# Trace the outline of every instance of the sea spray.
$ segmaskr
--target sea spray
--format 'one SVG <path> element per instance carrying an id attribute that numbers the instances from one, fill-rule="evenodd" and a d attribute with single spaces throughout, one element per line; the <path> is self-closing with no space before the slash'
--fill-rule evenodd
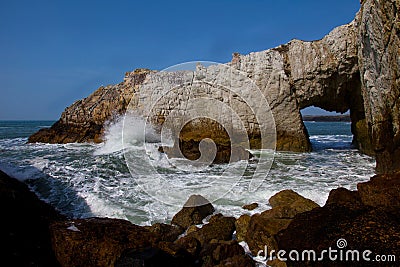
<path id="1" fill-rule="evenodd" d="M 110 154 L 117 152 L 122 151 L 127 144 L 133 146 L 143 146 L 144 142 L 151 143 L 156 143 L 160 142 L 160 134 L 157 133 L 154 126 L 148 122 L 143 118 L 137 115 L 128 113 L 124 116 L 116 116 L 113 120 L 106 123 L 104 138 L 105 140 L 101 147 L 94 152 L 94 156 Z M 129 128 L 129 131 L 124 131 L 124 128 Z"/>
<path id="2" fill-rule="evenodd" d="M 180 208 L 165 205 L 152 198 L 138 187 L 127 166 L 122 151 L 121 131 L 117 127 L 123 127 L 121 118 L 109 125 L 106 135 L 110 148 L 107 153 L 99 153 L 107 143 L 101 144 L 26 144 L 28 132 L 34 133 L 43 122 L 25 124 L 20 121 L 18 127 L 24 129 L 24 134 L 15 136 L 16 130 L 8 122 L 4 122 L 0 131 L 1 136 L 0 141 L 0 169 L 7 167 L 7 173 L 15 177 L 23 177 L 39 197 L 50 203 L 65 214 L 75 217 L 103 216 L 128 219 L 133 223 L 145 225 L 157 222 L 168 222 Z M 344 123 L 331 124 L 315 122 L 307 125 L 315 151 L 310 153 L 278 152 L 271 170 L 261 187 L 252 194 L 245 194 L 244 181 L 233 188 L 229 196 L 214 203 L 217 211 L 229 216 L 239 216 L 244 213 L 260 212 L 268 208 L 268 198 L 284 189 L 292 189 L 302 195 L 315 201 L 320 205 L 324 204 L 331 189 L 339 187 L 355 190 L 357 183 L 367 181 L 374 173 L 375 160 L 351 148 L 352 137 L 349 125 Z M 158 151 L 159 143 L 145 143 L 147 155 L 159 172 L 178 185 L 187 186 L 197 186 L 223 171 L 224 165 L 213 165 L 201 172 L 184 172 L 172 167 L 164 154 Z M 251 212 L 242 209 L 241 205 L 256 202 L 260 204 L 259 208 Z M 137 156 L 143 157 L 141 147 L 131 147 L 137 151 Z M 188 197 L 181 193 L 177 196 L 171 195 L 171 198 L 187 199 Z M 221 190 L 216 185 L 212 190 Z M 252 160 L 249 167 L 253 166 Z"/>

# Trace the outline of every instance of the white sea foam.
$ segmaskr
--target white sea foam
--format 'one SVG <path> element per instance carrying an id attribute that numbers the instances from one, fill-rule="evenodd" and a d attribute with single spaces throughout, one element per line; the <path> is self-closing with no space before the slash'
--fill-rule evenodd
<path id="1" fill-rule="evenodd" d="M 137 184 L 137 177 L 132 177 L 125 163 L 122 141 L 123 118 L 118 118 L 107 130 L 105 144 L 96 145 L 90 144 L 70 144 L 66 145 L 48 144 L 26 144 L 27 138 L 18 138 L 0 139 L 0 169 L 12 176 L 22 180 L 37 178 L 28 182 L 41 198 L 49 202 L 66 214 L 76 217 L 105 216 L 126 219 L 138 224 L 146 224 L 169 221 L 180 208 L 176 206 L 168 206 L 145 193 Z M 269 208 L 268 200 L 271 196 L 284 189 L 291 189 L 321 205 L 325 203 L 330 190 L 339 187 L 343 187 L 354 190 L 357 183 L 368 180 L 374 173 L 375 160 L 351 148 L 352 135 L 313 135 L 311 141 L 316 150 L 311 153 L 300 153 L 280 152 L 275 154 L 275 160 L 271 170 L 257 191 L 249 193 L 247 189 L 249 180 L 258 160 L 249 161 L 249 169 L 228 194 L 224 196 L 214 203 L 216 210 L 226 215 L 238 217 L 244 213 L 253 214 Z M 202 171 L 183 171 L 175 167 L 173 162 L 157 150 L 161 143 L 143 143 L 142 133 L 146 132 L 143 120 L 133 117 L 127 122 L 137 131 L 128 131 L 126 135 L 132 143 L 127 149 L 133 150 L 132 158 L 136 163 L 136 168 L 144 168 L 140 164 L 144 157 L 148 159 L 155 170 L 174 187 L 190 187 L 195 188 L 216 179 L 209 189 L 213 193 L 221 191 L 223 180 L 219 181 L 215 178 L 222 173 L 226 165 L 213 165 Z M 168 197 L 181 201 L 182 205 L 189 197 L 184 190 Z M 257 202 L 260 207 L 253 211 L 242 210 L 242 205 Z M 146 178 L 151 182 L 154 177 L 150 173 Z M 260 151 L 251 151 L 258 155 Z M 160 191 L 167 190 L 159 187 Z M 239 177 L 230 177 L 235 180 Z"/>
<path id="2" fill-rule="evenodd" d="M 120 116 L 116 118 L 112 121 L 108 122 L 105 132 L 105 141 L 100 148 L 97 149 L 94 153 L 94 155 L 102 155 L 109 154 L 123 150 L 125 145 L 131 146 L 143 145 L 144 141 L 152 143 L 153 142 L 159 142 L 160 138 L 154 129 L 154 127 L 143 118 L 139 116 L 131 115 L 127 115 L 125 116 Z"/>

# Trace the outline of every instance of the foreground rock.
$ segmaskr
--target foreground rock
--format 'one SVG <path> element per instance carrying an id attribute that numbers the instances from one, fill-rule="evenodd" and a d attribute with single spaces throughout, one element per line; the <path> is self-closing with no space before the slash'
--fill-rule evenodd
<path id="1" fill-rule="evenodd" d="M 64 266 L 113 266 L 120 255 L 127 249 L 132 249 L 140 251 L 153 246 L 157 243 L 158 239 L 157 235 L 139 226 L 134 225 L 129 222 L 124 220 L 101 218 L 93 218 L 91 219 L 86 219 L 56 222 L 51 227 L 53 247 L 59 262 Z"/>
<path id="2" fill-rule="evenodd" d="M 185 218 L 180 221 L 193 226 L 188 229 L 186 235 L 182 236 L 185 229 L 180 226 L 163 224 L 158 223 L 151 226 L 140 227 L 124 220 L 101 218 L 96 218 L 73 220 L 67 220 L 56 222 L 51 225 L 52 243 L 57 258 L 62 266 L 174 266 L 178 267 L 201 266 L 235 266 L 239 267 L 254 266 L 253 260 L 245 254 L 244 250 L 236 241 L 232 240 L 232 235 L 235 230 L 235 217 L 225 217 L 220 214 L 215 215 L 210 218 L 208 223 L 200 228 L 194 227 L 193 213 L 201 217 L 215 210 L 211 204 L 201 196 L 191 196 L 185 205 L 189 207 L 184 207 L 176 218 Z M 192 212 L 187 212 L 190 206 Z M 201 210 L 192 210 L 198 208 Z"/>
<path id="3" fill-rule="evenodd" d="M 278 248 L 287 251 L 295 250 L 299 251 L 308 250 L 314 250 L 319 257 L 322 250 L 330 248 L 338 249 L 337 243 L 339 239 L 346 239 L 347 245 L 343 250 L 359 250 L 361 261 L 331 261 L 326 256 L 324 261 L 295 261 L 289 262 L 290 266 L 376 266 L 375 255 L 395 255 L 397 260 L 400 254 L 400 206 L 398 200 L 400 196 L 400 175 L 396 174 L 389 179 L 387 175 L 375 176 L 369 182 L 358 184 L 359 191 L 349 191 L 345 189 L 338 189 L 332 191 L 325 206 L 297 215 L 286 229 L 282 230 L 277 236 Z M 363 261 L 361 253 L 366 250 L 373 251 L 370 256 L 371 262 Z M 394 266 L 394 261 L 383 262 L 381 266 Z M 385 193 L 389 185 L 391 190 Z"/>
<path id="4" fill-rule="evenodd" d="M 198 224 L 202 224 L 202 223 L 205 218 L 213 213 L 215 209 L 209 201 L 203 197 L 199 195 L 192 195 L 184 205 L 184 206 L 173 218 L 171 223 L 179 226 L 186 229 L 190 226 Z"/>
<path id="5" fill-rule="evenodd" d="M 35 194 L 31 192 L 26 185 L 12 178 L 0 171 L 0 209 L 2 213 L 2 218 L 0 222 L 1 266 L 59 266 L 51 246 L 50 237 L 49 226 L 52 222 L 64 219 L 54 208 L 39 200 Z"/>
<path id="6" fill-rule="evenodd" d="M 266 245 L 271 250 L 278 250 L 278 245 L 275 236 L 282 230 L 288 226 L 296 215 L 313 209 L 319 206 L 314 202 L 301 196 L 292 190 L 284 190 L 271 197 L 269 201 L 272 208 L 273 209 L 265 211 L 260 214 L 256 214 L 252 216 L 244 215 L 239 218 L 236 222 L 237 234 L 238 241 L 246 241 L 253 255 L 257 255 L 258 251 L 264 250 Z"/>

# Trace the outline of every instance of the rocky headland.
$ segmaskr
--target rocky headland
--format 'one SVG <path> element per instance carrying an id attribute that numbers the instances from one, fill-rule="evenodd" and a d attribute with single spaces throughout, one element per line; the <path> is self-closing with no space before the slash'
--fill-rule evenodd
<path id="1" fill-rule="evenodd" d="M 312 149 L 300 112 L 303 107 L 314 106 L 330 111 L 343 112 L 350 110 L 354 145 L 366 154 L 377 155 L 377 171 L 382 172 L 393 171 L 400 168 L 399 144 L 399 48 L 399 32 L 398 1 L 368 0 L 362 2 L 361 8 L 353 22 L 336 28 L 321 40 L 309 42 L 294 39 L 288 43 L 269 50 L 242 55 L 235 53 L 231 62 L 226 65 L 243 73 L 256 84 L 268 101 L 276 125 L 276 150 L 308 151 Z M 106 123 L 115 117 L 126 112 L 129 104 L 139 113 L 143 111 L 151 99 L 165 92 L 159 88 L 171 88 L 184 82 L 194 90 L 197 82 L 212 74 L 215 84 L 224 84 L 223 75 L 215 76 L 215 73 L 224 72 L 225 65 L 215 67 L 201 68 L 194 71 L 157 72 L 143 69 L 127 72 L 122 83 L 99 88 L 91 95 L 74 103 L 64 111 L 59 120 L 49 129 L 43 129 L 30 137 L 29 142 L 65 143 L 70 142 L 101 142 Z M 254 114 L 231 92 L 209 91 L 205 93 L 217 99 L 221 98 L 231 106 L 244 106 L 237 110 L 247 131 L 251 147 L 256 148 L 260 147 L 260 122 L 254 119 Z M 177 90 L 177 92 L 161 102 L 151 122 L 162 125 L 172 110 L 188 108 L 184 104 L 194 98 L 193 94 Z M 216 132 L 221 132 L 221 127 L 212 123 L 203 123 L 200 129 L 193 123 L 190 135 L 180 135 L 181 148 L 194 147 L 189 143 L 194 142 L 197 147 L 200 140 L 192 135 L 197 132 L 208 133 L 202 135 L 209 136 Z M 215 138 L 219 149 L 226 149 L 226 138 Z"/>
<path id="2" fill-rule="evenodd" d="M 400 173 L 400 117 L 399 113 L 400 95 L 399 59 L 400 35 L 399 0 L 363 0 L 360 10 L 353 22 L 335 29 L 321 40 L 310 42 L 295 40 L 276 48 L 247 55 L 235 54 L 229 65 L 248 74 L 267 97 L 276 125 L 276 146 L 278 150 L 311 151 L 311 146 L 300 113 L 300 109 L 314 105 L 330 111 L 344 112 L 350 110 L 354 143 L 362 151 L 376 156 L 378 174 L 367 182 L 358 184 L 356 191 L 339 188 L 331 192 L 323 208 L 290 190 L 282 191 L 268 200 L 272 209 L 251 216 L 245 214 L 236 219 L 215 213 L 214 208 L 198 196 L 191 197 L 187 203 L 202 202 L 200 206 L 185 205 L 170 224 L 157 224 L 146 227 L 134 225 L 127 221 L 104 218 L 74 219 L 65 217 L 38 199 L 26 186 L 0 172 L 1 205 L 6 213 L 0 228 L 5 256 L 2 260 L 6 265 L 37 266 L 254 266 L 254 262 L 237 242 L 245 241 L 253 255 L 266 246 L 279 250 L 315 250 L 319 253 L 330 247 L 336 248 L 338 239 L 346 238 L 348 249 L 371 250 L 373 255 L 396 255 L 397 263 L 400 256 Z M 162 73 L 141 69 L 126 74 L 124 81 L 117 85 L 102 87 L 85 99 L 76 102 L 65 110 L 58 121 L 51 128 L 41 130 L 30 137 L 29 142 L 65 143 L 70 142 L 101 142 L 106 121 L 126 112 L 132 100 L 150 94 L 161 75 L 170 75 L 171 86 L 183 77 L 200 77 L 207 69 L 183 73 Z M 274 266 L 377 266 L 376 262 L 289 261 L 285 263 L 274 260 L 268 264 Z M 257 147 L 258 129 L 249 114 L 246 128 L 253 145 Z M 163 124 L 162 118 L 170 111 L 166 104 L 155 121 Z M 190 94 L 182 95 L 176 106 L 191 98 Z M 210 128 L 203 127 L 204 132 L 214 132 L 214 125 L 210 124 Z M 191 136 L 181 138 L 182 143 L 193 140 Z M 392 261 L 378 266 L 397 266 Z M 243 115 L 248 115 L 246 109 L 242 109 Z M 205 218 L 207 223 L 199 227 Z"/>

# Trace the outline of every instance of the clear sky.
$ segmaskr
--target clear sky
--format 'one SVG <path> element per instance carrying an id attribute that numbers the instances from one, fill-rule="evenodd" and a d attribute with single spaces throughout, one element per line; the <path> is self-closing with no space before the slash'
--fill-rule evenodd
<path id="1" fill-rule="evenodd" d="M 152 1 L 116 0 L 112 1 L 59 0 L 0 0 L 0 120 L 27 119 L 58 119 L 62 111 L 76 100 L 87 96 L 101 85 L 113 84 L 122 81 L 124 72 L 143 67 L 158 70 L 183 62 L 202 60 L 220 62 L 229 62 L 233 52 L 246 53 L 268 49 L 296 38 L 304 40 L 313 40 L 321 38 L 335 27 L 350 22 L 360 7 L 359 0 L 273 0 L 226 0 L 176 1 L 172 0 Z"/>

